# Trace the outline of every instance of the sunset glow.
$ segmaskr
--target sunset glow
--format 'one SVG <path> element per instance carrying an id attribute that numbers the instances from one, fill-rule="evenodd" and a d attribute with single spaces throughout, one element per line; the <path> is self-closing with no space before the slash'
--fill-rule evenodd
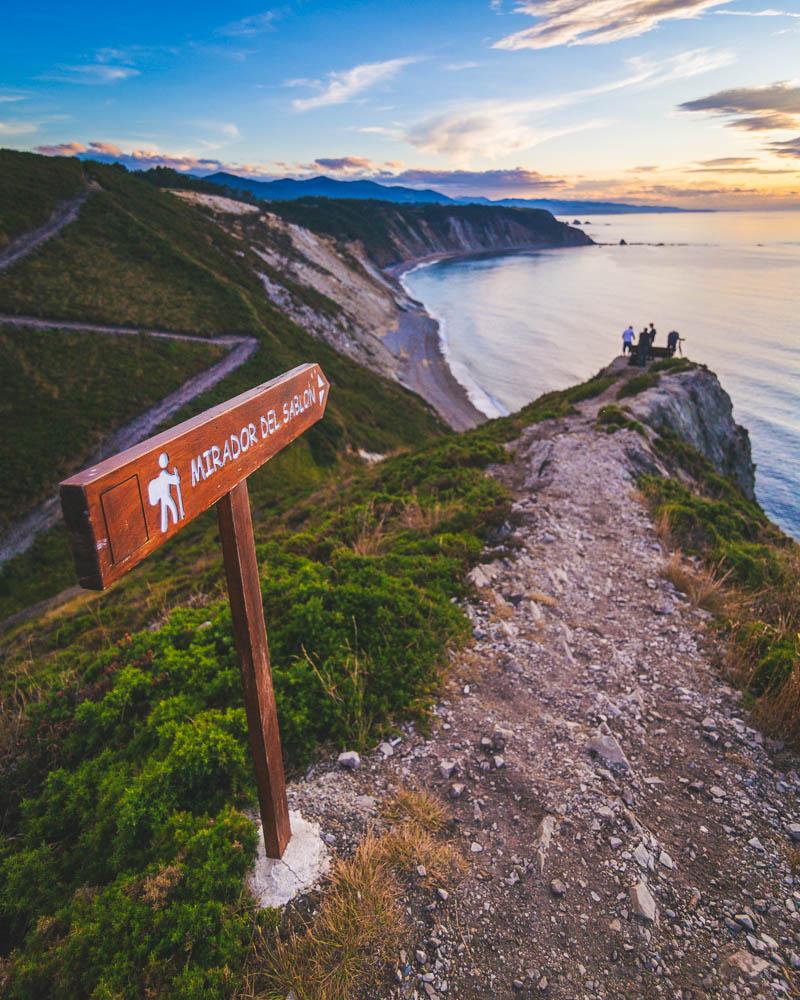
<path id="1" fill-rule="evenodd" d="M 161 164 L 200 174 L 222 169 L 259 176 L 367 178 L 463 196 L 602 199 L 698 208 L 794 207 L 800 203 L 800 79 L 800 7 L 795 1 L 774 9 L 741 0 L 591 0 L 578 4 L 560 0 L 500 0 L 436 4 L 310 2 L 271 7 L 138 4 L 132 11 L 98 4 L 18 6 L 4 15 L 4 57 L 0 74 L 0 145 L 121 162 L 136 169 Z"/>

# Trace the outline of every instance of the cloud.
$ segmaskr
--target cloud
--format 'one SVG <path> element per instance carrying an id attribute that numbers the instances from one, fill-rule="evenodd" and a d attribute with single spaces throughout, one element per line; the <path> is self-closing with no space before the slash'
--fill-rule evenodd
<path id="1" fill-rule="evenodd" d="M 517 167 L 516 168 L 477 170 L 448 170 L 421 168 L 404 170 L 393 175 L 392 182 L 414 186 L 433 186 L 439 188 L 456 188 L 462 191 L 479 192 L 487 189 L 495 191 L 513 192 L 528 191 L 562 186 L 564 182 L 561 178 L 548 177 L 532 169 Z"/>
<path id="2" fill-rule="evenodd" d="M 0 121 L 0 137 L 5 136 L 10 136 L 30 134 L 38 129 L 38 123 L 17 121 Z"/>
<path id="3" fill-rule="evenodd" d="M 216 33 L 223 36 L 237 38 L 254 36 L 274 29 L 274 23 L 278 16 L 276 12 L 271 10 L 256 14 L 247 16 L 218 28 Z"/>
<path id="4" fill-rule="evenodd" d="M 47 155 L 69 155 L 106 163 L 119 163 L 132 170 L 144 170 L 160 166 L 169 167 L 178 171 L 206 174 L 222 170 L 233 170 L 244 173 L 246 169 L 240 166 L 223 164 L 220 160 L 212 158 L 202 158 L 190 153 L 176 154 L 165 153 L 156 149 L 136 149 L 126 152 L 118 144 L 106 141 L 93 141 L 86 144 L 75 141 L 52 145 L 37 146 L 35 151 Z"/>
<path id="5" fill-rule="evenodd" d="M 469 61 L 464 61 L 460 62 L 456 62 L 445 64 L 443 68 L 449 72 L 457 72 L 477 68 L 481 65 L 479 62 Z"/>
<path id="6" fill-rule="evenodd" d="M 0 103 L 13 103 L 18 102 L 25 99 L 25 95 L 13 94 L 6 94 L 0 94 Z"/>
<path id="7" fill-rule="evenodd" d="M 62 82 L 92 85 L 103 85 L 115 83 L 139 75 L 139 70 L 129 66 L 112 65 L 105 63 L 94 63 L 81 65 L 62 65 L 58 67 L 58 72 L 44 77 L 44 79 Z"/>
<path id="8" fill-rule="evenodd" d="M 421 151 L 466 160 L 474 156 L 492 157 L 499 154 L 527 149 L 553 138 L 578 131 L 605 125 L 605 120 L 594 118 L 577 124 L 546 126 L 541 124 L 541 118 L 548 112 L 624 89 L 652 87 L 675 79 L 687 79 L 733 62 L 732 52 L 702 48 L 685 52 L 660 61 L 652 61 L 639 57 L 627 60 L 628 72 L 625 76 L 591 88 L 544 97 L 513 101 L 485 101 L 459 107 L 422 120 L 407 128 L 388 129 L 384 126 L 373 126 L 363 130 L 405 140 Z"/>
<path id="9" fill-rule="evenodd" d="M 80 153 L 86 152 L 88 147 L 81 143 L 75 141 L 51 145 L 40 145 L 35 148 L 35 152 L 49 156 L 76 156 Z"/>
<path id="10" fill-rule="evenodd" d="M 206 129 L 227 140 L 234 140 L 240 138 L 240 132 L 238 126 L 232 122 L 204 119 L 194 119 L 193 124 L 201 128 Z"/>
<path id="11" fill-rule="evenodd" d="M 357 174 L 362 176 L 369 175 L 379 172 L 380 168 L 370 159 L 357 156 L 347 156 L 335 158 L 318 158 L 314 160 L 312 168 L 326 170 L 330 172 L 348 175 Z"/>
<path id="12" fill-rule="evenodd" d="M 800 13 L 773 9 L 766 9 L 758 11 L 718 10 L 713 13 L 720 15 L 752 17 L 777 17 L 800 18 Z"/>
<path id="13" fill-rule="evenodd" d="M 658 171 L 659 167 L 656 165 L 639 165 L 629 169 L 625 172 L 634 173 L 648 173 Z"/>
<path id="14" fill-rule="evenodd" d="M 749 131 L 767 131 L 793 128 L 800 124 L 800 85 L 783 81 L 766 86 L 731 88 L 679 105 L 680 110 L 691 112 L 703 112 L 727 118 L 726 126 Z"/>
<path id="15" fill-rule="evenodd" d="M 653 29 L 663 20 L 697 18 L 713 7 L 729 2 L 729 0 L 521 0 L 515 11 L 537 19 L 535 25 L 505 37 L 494 43 L 493 47 L 506 50 L 539 49 L 563 45 L 586 45 L 603 44 L 641 35 Z"/>
<path id="16" fill-rule="evenodd" d="M 698 165 L 709 167 L 725 167 L 742 165 L 754 162 L 755 157 L 721 157 L 705 160 L 697 161 Z"/>
<path id="17" fill-rule="evenodd" d="M 302 80 L 288 81 L 288 85 L 307 85 L 319 89 L 319 93 L 311 97 L 295 99 L 292 105 L 296 111 L 305 111 L 321 107 L 344 103 L 364 93 L 371 88 L 394 77 L 401 69 L 417 60 L 413 58 L 398 58 L 381 62 L 361 64 L 344 71 L 329 73 L 325 81 Z"/>
<path id="18" fill-rule="evenodd" d="M 767 149 L 775 155 L 785 157 L 800 158 L 800 135 L 790 139 L 771 142 Z"/>
<path id="19" fill-rule="evenodd" d="M 738 167 L 705 167 L 689 168 L 687 172 L 699 174 L 709 173 L 714 174 L 733 174 L 766 175 L 797 174 L 799 170 L 791 169 L 767 168 L 756 166 L 742 166 Z"/>

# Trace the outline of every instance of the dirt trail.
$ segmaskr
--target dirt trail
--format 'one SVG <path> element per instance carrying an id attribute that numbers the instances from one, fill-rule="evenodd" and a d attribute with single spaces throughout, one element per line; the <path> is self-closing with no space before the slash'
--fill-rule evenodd
<path id="1" fill-rule="evenodd" d="M 64 227 L 76 219 L 83 204 L 92 193 L 100 189 L 96 182 L 89 182 L 76 196 L 60 204 L 53 213 L 48 221 L 40 227 L 19 237 L 0 252 L 0 271 L 4 270 L 29 254 L 40 245 L 59 233 Z"/>
<path id="2" fill-rule="evenodd" d="M 147 330 L 137 330 L 121 327 L 0 315 L 0 325 L 13 325 L 55 330 L 64 329 L 107 334 L 113 336 L 146 335 L 154 338 L 195 341 L 227 348 L 228 354 L 214 365 L 188 380 L 176 390 L 108 436 L 83 464 L 87 467 L 142 440 L 161 424 L 192 400 L 214 386 L 248 360 L 257 350 L 258 342 L 255 338 L 240 336 L 222 336 L 214 338 Z M 0 565 L 30 548 L 38 534 L 52 527 L 61 516 L 58 495 L 43 502 L 12 525 L 0 540 Z"/>
<path id="3" fill-rule="evenodd" d="M 621 1000 L 796 996 L 800 948 L 800 879 L 796 874 L 800 829 L 798 757 L 749 727 L 739 694 L 722 683 L 714 663 L 720 645 L 708 636 L 708 614 L 690 606 L 659 573 L 668 555 L 636 495 L 633 469 L 644 442 L 631 430 L 609 435 L 595 430 L 589 417 L 600 403 L 592 400 L 577 416 L 529 428 L 513 447 L 514 461 L 494 471 L 514 493 L 513 514 L 501 541 L 472 573 L 480 597 L 468 607 L 475 640 L 454 662 L 449 697 L 440 704 L 432 737 L 424 739 L 411 730 L 392 748 L 384 744 L 351 775 L 326 762 L 290 788 L 291 805 L 317 821 L 334 848 L 346 847 L 376 814 L 375 802 L 397 783 L 435 790 L 452 804 L 454 837 L 468 860 L 468 876 L 443 899 L 411 910 L 414 932 L 382 997 L 471 999 L 518 997 Z"/>

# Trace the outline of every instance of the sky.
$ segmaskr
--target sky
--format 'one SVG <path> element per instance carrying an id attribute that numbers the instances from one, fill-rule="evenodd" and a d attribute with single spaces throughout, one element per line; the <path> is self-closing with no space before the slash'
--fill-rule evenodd
<path id="1" fill-rule="evenodd" d="M 161 164 L 200 174 L 223 170 L 260 177 L 327 175 L 433 188 L 453 196 L 607 199 L 700 208 L 800 208 L 800 0 L 771 7 L 763 0 L 418 0 L 357 2 L 298 0 L 262 7 L 256 2 L 102 4 L 88 1 L 20 4 L 5 8 L 0 54 L 0 146 L 118 161 L 135 170 Z"/>

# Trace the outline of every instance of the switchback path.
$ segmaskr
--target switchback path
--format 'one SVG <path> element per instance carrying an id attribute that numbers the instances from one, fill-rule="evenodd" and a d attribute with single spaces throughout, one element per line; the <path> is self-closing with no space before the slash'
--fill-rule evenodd
<path id="1" fill-rule="evenodd" d="M 29 254 L 41 244 L 56 235 L 67 225 L 76 219 L 83 204 L 93 192 L 101 188 L 94 182 L 89 182 L 77 195 L 59 205 L 46 223 L 40 227 L 15 239 L 4 249 L 0 252 L 0 271 L 4 270 Z"/>
<path id="2" fill-rule="evenodd" d="M 144 335 L 160 339 L 201 342 L 209 345 L 225 347 L 229 352 L 220 361 L 190 379 L 159 402 L 110 435 L 86 460 L 84 465 L 88 467 L 139 442 L 193 399 L 210 389 L 252 357 L 258 346 L 257 338 L 227 335 L 214 338 L 158 331 L 7 315 L 0 315 L 0 325 L 25 326 L 38 329 L 66 330 L 106 334 L 112 336 L 129 336 Z M 41 503 L 26 515 L 13 524 L 0 540 L 0 565 L 28 550 L 38 535 L 54 525 L 60 517 L 60 503 L 57 495 Z"/>

